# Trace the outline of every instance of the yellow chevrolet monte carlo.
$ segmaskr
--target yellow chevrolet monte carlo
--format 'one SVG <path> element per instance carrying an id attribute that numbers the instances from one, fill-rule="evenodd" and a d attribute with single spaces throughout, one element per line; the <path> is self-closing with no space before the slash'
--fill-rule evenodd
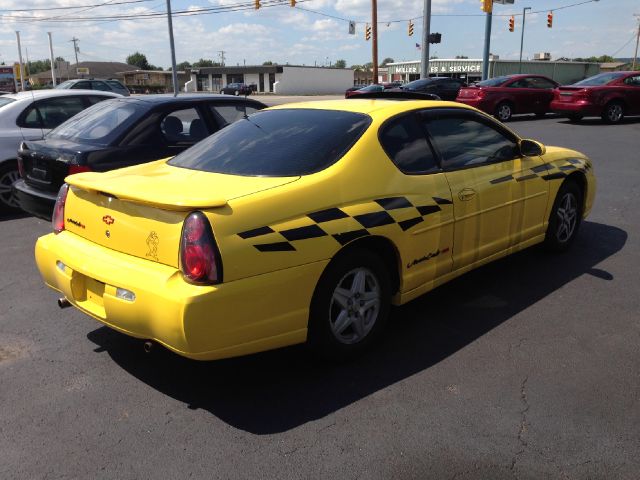
<path id="1" fill-rule="evenodd" d="M 222 130 L 175 157 L 106 173 L 87 172 L 70 176 L 59 193 L 53 217 L 54 232 L 39 239 L 34 252 L 45 283 L 62 294 L 60 306 L 72 305 L 117 331 L 161 344 L 182 356 L 204 360 L 235 356 L 306 342 L 327 356 L 344 357 L 358 352 L 380 336 L 391 304 L 401 305 L 474 268 L 540 242 L 555 250 L 568 249 L 594 200 L 595 182 L 591 161 L 581 153 L 524 139 L 483 113 L 459 103 L 417 100 L 352 99 L 284 105 L 260 111 Z"/>

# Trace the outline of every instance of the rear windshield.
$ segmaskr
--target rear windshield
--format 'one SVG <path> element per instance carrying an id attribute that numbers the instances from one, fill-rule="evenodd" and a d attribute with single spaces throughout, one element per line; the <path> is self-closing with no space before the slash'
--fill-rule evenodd
<path id="1" fill-rule="evenodd" d="M 604 73 L 596 75 L 575 83 L 572 85 L 579 86 L 595 86 L 604 85 L 612 81 L 620 78 L 626 75 L 625 73 L 620 73 L 612 72 L 610 73 Z"/>
<path id="2" fill-rule="evenodd" d="M 507 76 L 499 76 L 501 77 L 497 77 L 479 82 L 475 83 L 475 85 L 479 86 L 490 87 L 499 86 L 503 84 L 505 82 L 511 78 Z"/>
<path id="3" fill-rule="evenodd" d="M 65 81 L 56 86 L 57 89 L 70 89 L 73 85 L 76 82 L 72 81 Z"/>
<path id="4" fill-rule="evenodd" d="M 130 102 L 118 100 L 106 100 L 82 111 L 47 134 L 47 138 L 72 140 L 77 143 L 84 143 L 104 146 L 109 145 L 123 133 L 149 110 L 149 107 L 141 102 Z"/>
<path id="5" fill-rule="evenodd" d="M 371 122 L 371 118 L 363 114 L 341 111 L 306 109 L 284 109 L 257 112 L 228 126 L 170 160 L 169 165 L 210 172 L 250 176 L 296 176 L 310 174 L 326 168 L 341 158 L 363 133 Z"/>
<path id="6" fill-rule="evenodd" d="M 15 101 L 13 98 L 7 98 L 0 96 L 0 107 L 2 107 L 6 105 Z"/>
<path id="7" fill-rule="evenodd" d="M 420 88 L 426 85 L 428 85 L 434 82 L 434 80 L 430 79 L 419 79 L 408 83 L 403 86 L 404 89 L 411 89 Z"/>

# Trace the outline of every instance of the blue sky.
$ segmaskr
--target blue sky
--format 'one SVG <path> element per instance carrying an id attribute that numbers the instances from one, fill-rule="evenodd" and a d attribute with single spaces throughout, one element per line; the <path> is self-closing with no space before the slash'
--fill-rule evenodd
<path id="1" fill-rule="evenodd" d="M 263 9 L 174 18 L 174 28 L 178 61 L 194 61 L 202 57 L 219 60 L 219 51 L 224 50 L 227 65 L 258 64 L 268 60 L 282 64 L 322 65 L 345 59 L 348 65 L 371 62 L 371 42 L 364 41 L 364 26 L 371 16 L 370 0 L 313 0 L 299 1 L 296 8 L 290 8 L 288 0 L 262 0 Z M 170 65 L 166 19 L 115 21 L 80 21 L 72 18 L 120 14 L 140 14 L 165 11 L 166 0 L 147 0 L 131 3 L 73 10 L 18 12 L 6 11 L 10 9 L 44 8 L 118 3 L 124 0 L 2 0 L 0 7 L 0 60 L 10 63 L 18 59 L 14 30 L 21 30 L 24 57 L 35 59 L 48 58 L 48 31 L 53 33 L 54 55 L 73 60 L 72 36 L 79 38 L 79 61 L 124 61 L 127 55 L 137 50 L 146 54 L 149 62 L 165 68 Z M 522 16 L 516 16 L 516 31 L 508 32 L 508 14 L 521 15 L 523 6 L 542 13 L 527 14 L 524 50 L 524 59 L 538 52 L 550 52 L 553 58 L 614 54 L 618 57 L 632 57 L 635 46 L 635 32 L 638 24 L 632 13 L 640 13 L 640 2 L 636 0 L 602 0 L 564 9 L 558 8 L 586 0 L 515 0 L 514 6 L 495 5 L 490 51 L 502 58 L 518 58 Z M 442 59 L 461 55 L 476 59 L 482 56 L 485 20 L 480 9 L 480 0 L 433 0 L 433 14 L 431 30 L 442 34 L 442 43 L 431 47 L 431 53 Z M 379 61 L 389 56 L 397 61 L 420 59 L 415 43 L 421 43 L 422 23 L 422 0 L 378 0 Z M 244 5 L 254 0 L 172 0 L 173 11 Z M 407 20 L 416 17 L 414 37 L 407 36 Z M 546 28 L 546 16 L 550 9 L 555 9 L 553 29 Z M 356 35 L 348 35 L 348 19 L 357 22 Z M 267 8 L 268 2 L 281 4 Z"/>

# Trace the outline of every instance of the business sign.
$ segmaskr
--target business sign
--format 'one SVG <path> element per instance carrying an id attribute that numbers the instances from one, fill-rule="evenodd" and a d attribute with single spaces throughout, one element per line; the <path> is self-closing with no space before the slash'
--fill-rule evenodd
<path id="1" fill-rule="evenodd" d="M 85 67 L 77 67 L 76 69 L 76 73 L 79 75 L 89 75 L 90 71 L 89 72 L 89 68 Z"/>
<path id="2" fill-rule="evenodd" d="M 14 71 L 13 67 L 9 66 L 0 66 L 0 92 L 11 92 L 15 91 L 15 80 Z"/>
<path id="3" fill-rule="evenodd" d="M 467 64 L 465 65 L 430 65 L 430 73 L 462 73 L 481 72 L 481 65 L 473 65 Z"/>

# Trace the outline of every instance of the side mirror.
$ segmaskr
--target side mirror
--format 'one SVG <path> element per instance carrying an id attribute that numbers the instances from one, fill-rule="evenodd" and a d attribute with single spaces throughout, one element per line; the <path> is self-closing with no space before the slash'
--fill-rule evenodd
<path id="1" fill-rule="evenodd" d="M 521 155 L 526 156 L 540 156 L 545 154 L 546 150 L 545 146 L 541 143 L 533 140 L 527 139 L 522 139 L 519 145 Z"/>

